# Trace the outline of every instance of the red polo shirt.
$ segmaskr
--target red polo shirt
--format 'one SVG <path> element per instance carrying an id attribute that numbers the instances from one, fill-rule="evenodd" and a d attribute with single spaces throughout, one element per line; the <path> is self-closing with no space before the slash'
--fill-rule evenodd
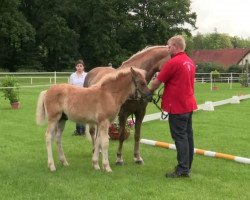
<path id="1" fill-rule="evenodd" d="M 164 90 L 162 98 L 162 102 L 161 106 L 163 110 L 173 114 L 183 114 L 188 112 L 192 112 L 193 110 L 197 109 L 196 101 L 194 95 L 194 86 L 195 70 L 196 70 L 194 62 L 183 52 L 179 52 L 181 53 L 176 54 L 168 61 L 164 65 L 159 73 L 157 77 L 158 80 L 164 83 Z"/>

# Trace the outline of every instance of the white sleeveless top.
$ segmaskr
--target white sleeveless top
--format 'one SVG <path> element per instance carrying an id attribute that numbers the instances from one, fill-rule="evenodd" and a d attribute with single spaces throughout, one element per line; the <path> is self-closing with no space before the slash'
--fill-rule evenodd
<path id="1" fill-rule="evenodd" d="M 70 84 L 78 86 L 83 87 L 84 81 L 87 74 L 86 72 L 83 72 L 80 76 L 75 72 L 71 74 L 70 77 L 69 82 Z"/>

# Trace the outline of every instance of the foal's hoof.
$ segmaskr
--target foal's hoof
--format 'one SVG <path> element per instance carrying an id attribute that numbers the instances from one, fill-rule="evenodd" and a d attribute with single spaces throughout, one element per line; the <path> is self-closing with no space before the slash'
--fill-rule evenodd
<path id="1" fill-rule="evenodd" d="M 98 165 L 94 166 L 93 166 L 95 170 L 100 170 L 100 166 Z"/>
<path id="2" fill-rule="evenodd" d="M 68 162 L 66 161 L 62 161 L 62 165 L 65 166 L 69 166 Z"/>
<path id="3" fill-rule="evenodd" d="M 104 171 L 108 172 L 112 172 L 112 170 L 108 164 L 104 164 L 103 167 Z"/>
<path id="4" fill-rule="evenodd" d="M 100 170 L 100 166 L 99 166 L 98 162 L 92 162 L 92 164 L 95 170 Z"/>
<path id="5" fill-rule="evenodd" d="M 56 169 L 54 165 L 49 165 L 48 167 L 51 172 L 57 171 L 56 170 Z"/>

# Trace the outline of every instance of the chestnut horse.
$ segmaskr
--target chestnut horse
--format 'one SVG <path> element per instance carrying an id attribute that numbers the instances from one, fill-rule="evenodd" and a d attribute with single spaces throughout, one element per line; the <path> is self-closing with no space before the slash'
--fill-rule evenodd
<path id="1" fill-rule="evenodd" d="M 135 163 L 140 164 L 144 163 L 143 159 L 140 155 L 139 148 L 142 122 L 145 115 L 146 109 L 148 102 L 143 100 L 141 97 L 136 94 L 127 100 L 121 107 L 121 109 L 118 115 L 119 123 L 120 127 L 119 132 L 120 133 L 119 138 L 119 144 L 117 152 L 117 156 L 116 165 L 123 165 L 124 161 L 122 155 L 122 150 L 123 144 L 125 137 L 125 127 L 127 119 L 131 114 L 135 114 L 135 123 L 134 146 L 134 159 Z M 167 46 L 151 46 L 153 47 L 148 47 L 137 53 L 128 59 L 128 60 L 123 62 L 121 66 L 117 70 L 118 70 L 131 66 L 135 66 L 137 68 L 146 70 L 146 80 L 148 84 L 156 72 L 160 70 L 161 66 L 168 60 L 170 59 L 168 48 Z M 88 87 L 98 82 L 103 75 L 116 71 L 113 67 L 98 67 L 91 70 L 87 75 L 84 83 L 84 87 Z M 94 131 L 92 129 L 92 136 Z"/>
<path id="2" fill-rule="evenodd" d="M 48 157 L 48 166 L 51 172 L 56 170 L 53 158 L 51 144 L 54 135 L 57 141 L 57 147 L 60 160 L 64 166 L 69 165 L 64 154 L 61 141 L 61 138 L 65 125 L 67 119 L 76 122 L 82 122 L 97 125 L 97 132 L 94 151 L 92 158 L 92 162 L 94 169 L 100 169 L 99 164 L 99 152 L 101 149 L 102 155 L 102 162 L 104 170 L 108 172 L 112 171 L 109 164 L 108 155 L 109 138 L 108 137 L 108 129 L 110 124 L 115 118 L 119 111 L 121 106 L 130 95 L 137 91 L 143 96 L 149 98 L 151 95 L 146 83 L 144 70 L 136 69 L 134 71 L 132 67 L 105 76 L 96 84 L 88 88 L 79 87 L 68 84 L 60 84 L 52 86 L 47 90 L 40 93 L 37 104 L 36 119 L 37 124 L 42 124 L 47 116 L 48 121 L 48 126 L 46 132 L 46 142 Z"/>

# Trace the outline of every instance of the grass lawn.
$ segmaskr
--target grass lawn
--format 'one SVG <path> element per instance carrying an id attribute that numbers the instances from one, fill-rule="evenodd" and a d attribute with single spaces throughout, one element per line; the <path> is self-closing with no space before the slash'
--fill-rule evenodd
<path id="1" fill-rule="evenodd" d="M 113 173 L 106 173 L 102 170 L 96 172 L 91 165 L 91 143 L 83 136 L 71 136 L 75 125 L 72 121 L 67 123 L 62 140 L 65 154 L 70 165 L 66 167 L 61 166 L 56 150 L 57 146 L 53 145 L 55 163 L 58 171 L 51 173 L 47 168 L 47 155 L 44 138 L 45 126 L 36 126 L 35 121 L 35 113 L 36 101 L 41 88 L 27 88 L 21 90 L 21 110 L 11 110 L 8 101 L 0 98 L 0 111 L 1 115 L 0 128 L 0 193 L 2 199 L 13 199 L 17 200 L 32 199 L 85 199 L 89 200 L 132 199 L 140 199 L 151 200 L 160 199 L 188 199 L 193 200 L 240 199 L 250 200 L 250 165 L 238 163 L 237 162 L 195 155 L 192 172 L 190 179 L 168 179 L 164 177 L 165 172 L 172 170 L 176 163 L 176 151 L 141 144 L 141 153 L 146 165 L 139 166 L 133 163 L 133 133 L 124 144 L 124 157 L 126 165 L 121 167 L 114 165 L 116 158 L 117 141 L 110 141 L 109 156 Z M 199 111 L 195 112 L 193 117 L 194 129 L 195 147 L 198 148 L 250 158 L 249 112 L 250 100 L 245 100 L 238 104 L 215 107 L 215 111 L 211 112 Z M 210 91 L 210 84 L 196 84 L 196 97 L 199 104 L 209 101 L 216 101 L 228 98 L 240 94 L 250 94 L 250 88 L 242 88 L 236 84 L 230 90 L 228 84 L 219 84 L 219 91 Z M 168 123 L 164 121 L 153 121 L 142 124 L 142 138 L 173 143 L 169 133 Z M 147 113 L 159 112 L 151 103 L 148 107 Z"/>

